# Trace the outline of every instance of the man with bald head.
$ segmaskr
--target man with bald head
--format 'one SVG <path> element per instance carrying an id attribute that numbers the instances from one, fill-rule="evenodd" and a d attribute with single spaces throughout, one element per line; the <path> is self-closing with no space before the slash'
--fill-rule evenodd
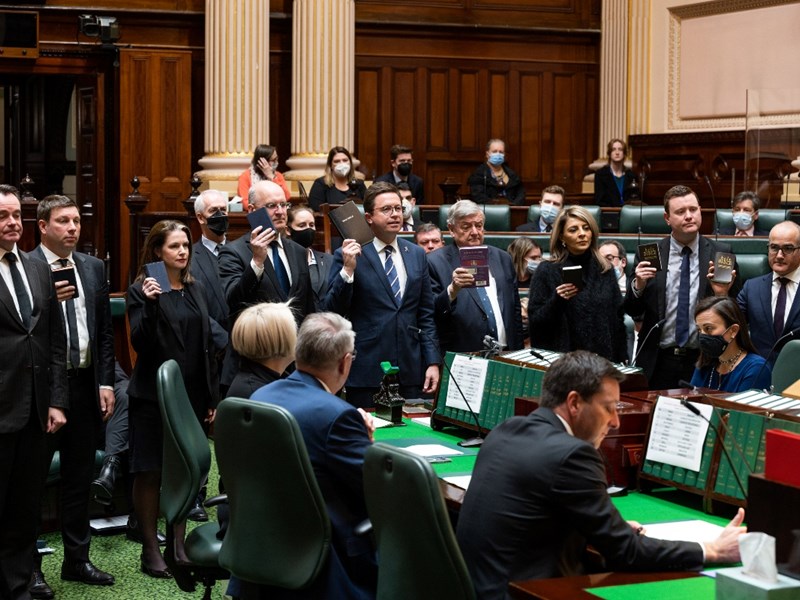
<path id="1" fill-rule="evenodd" d="M 792 221 L 784 221 L 775 225 L 769 233 L 768 260 L 771 272 L 763 276 L 747 280 L 736 299 L 749 324 L 751 338 L 758 352 L 762 356 L 772 365 L 784 344 L 791 339 L 800 335 L 800 300 L 797 293 L 800 280 L 800 226 Z M 787 335 L 794 331 L 794 336 Z"/>

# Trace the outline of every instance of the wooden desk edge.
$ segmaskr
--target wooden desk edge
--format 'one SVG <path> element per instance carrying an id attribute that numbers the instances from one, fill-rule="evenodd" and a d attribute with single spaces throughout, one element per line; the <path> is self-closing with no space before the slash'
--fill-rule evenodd
<path id="1" fill-rule="evenodd" d="M 698 572 L 682 571 L 675 572 L 649 572 L 645 573 L 627 572 L 610 572 L 579 576 L 534 580 L 511 582 L 508 587 L 511 598 L 526 600 L 534 599 L 545 600 L 596 600 L 597 597 L 585 591 L 587 588 L 604 587 L 691 578 L 700 576 Z"/>

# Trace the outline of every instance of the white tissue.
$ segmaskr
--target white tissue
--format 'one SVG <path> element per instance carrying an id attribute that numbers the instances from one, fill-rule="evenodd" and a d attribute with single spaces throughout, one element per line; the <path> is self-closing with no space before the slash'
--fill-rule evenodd
<path id="1" fill-rule="evenodd" d="M 741 560 L 743 564 L 742 573 L 766 582 L 774 583 L 778 581 L 778 576 L 775 555 L 775 538 L 764 533 L 757 532 L 743 534 L 739 536 L 739 545 Z"/>

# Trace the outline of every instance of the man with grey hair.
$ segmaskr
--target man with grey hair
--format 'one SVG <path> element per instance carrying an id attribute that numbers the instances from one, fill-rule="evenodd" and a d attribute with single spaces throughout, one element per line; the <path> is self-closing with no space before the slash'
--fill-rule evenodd
<path id="1" fill-rule="evenodd" d="M 282 406 L 294 416 L 302 433 L 313 468 L 328 510 L 332 531 L 332 551 L 336 556 L 331 558 L 311 589 L 304 590 L 303 598 L 373 598 L 376 592 L 377 574 L 376 555 L 368 536 L 356 536 L 355 527 L 367 518 L 363 489 L 363 463 L 366 450 L 372 442 L 373 424 L 368 414 L 333 394 L 344 386 L 355 356 L 355 333 L 350 322 L 337 314 L 323 312 L 309 315 L 299 329 L 296 347 L 296 371 L 286 378 L 264 386 L 253 394 L 252 399 Z M 243 583 L 242 592 L 244 597 L 248 584 Z"/>
<path id="2" fill-rule="evenodd" d="M 475 287 L 475 278 L 470 269 L 461 266 L 460 249 L 483 245 L 485 216 L 480 206 L 469 200 L 463 200 L 451 205 L 448 214 L 448 227 L 455 243 L 428 255 L 428 262 L 435 302 L 435 317 L 442 349 L 460 352 L 481 351 L 484 347 L 484 338 L 489 336 L 508 349 L 515 350 L 523 347 L 522 321 L 516 274 L 512 260 L 508 254 L 492 246 L 488 246 L 489 284 L 484 287 Z"/>
<path id="3" fill-rule="evenodd" d="M 581 562 L 587 543 L 597 550 L 605 561 L 605 570 L 651 571 L 700 569 L 703 564 L 739 561 L 738 541 L 745 512 L 742 508 L 715 540 L 704 542 L 665 541 L 647 537 L 638 523 L 625 521 L 608 497 L 604 462 L 597 450 L 610 429 L 619 427 L 617 408 L 621 375 L 608 360 L 588 351 L 575 351 L 555 361 L 543 380 L 540 408 L 526 416 L 511 417 L 493 430 L 481 448 L 459 517 L 457 537 L 478 598 L 489 600 L 506 599 L 509 581 L 576 575 L 585 571 Z"/>

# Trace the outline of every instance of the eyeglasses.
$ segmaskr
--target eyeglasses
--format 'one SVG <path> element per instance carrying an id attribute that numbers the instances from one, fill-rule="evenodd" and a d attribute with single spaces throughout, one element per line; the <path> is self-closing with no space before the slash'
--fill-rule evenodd
<path id="1" fill-rule="evenodd" d="M 349 353 L 351 357 L 351 360 L 355 360 L 357 355 L 357 351 L 358 350 L 354 349 L 350 352 Z"/>
<path id="2" fill-rule="evenodd" d="M 781 246 L 776 244 L 769 244 L 768 248 L 769 254 L 777 255 L 779 251 L 783 253 L 784 256 L 790 256 L 794 254 L 800 247 L 797 247 L 789 245 L 785 245 Z"/>
<path id="3" fill-rule="evenodd" d="M 609 261 L 620 260 L 621 257 L 619 256 L 608 254 L 610 255 L 605 255 L 604 258 Z"/>
<path id="4" fill-rule="evenodd" d="M 383 207 L 379 209 L 374 209 L 373 213 L 374 212 L 379 212 L 383 215 L 387 217 L 395 213 L 402 214 L 403 210 L 402 205 L 396 205 L 394 206 L 389 206 Z"/>
<path id="5" fill-rule="evenodd" d="M 270 211 L 275 209 L 277 208 L 288 209 L 290 205 L 290 203 L 286 202 L 281 202 L 279 203 L 269 203 L 265 205 L 265 208 Z"/>

